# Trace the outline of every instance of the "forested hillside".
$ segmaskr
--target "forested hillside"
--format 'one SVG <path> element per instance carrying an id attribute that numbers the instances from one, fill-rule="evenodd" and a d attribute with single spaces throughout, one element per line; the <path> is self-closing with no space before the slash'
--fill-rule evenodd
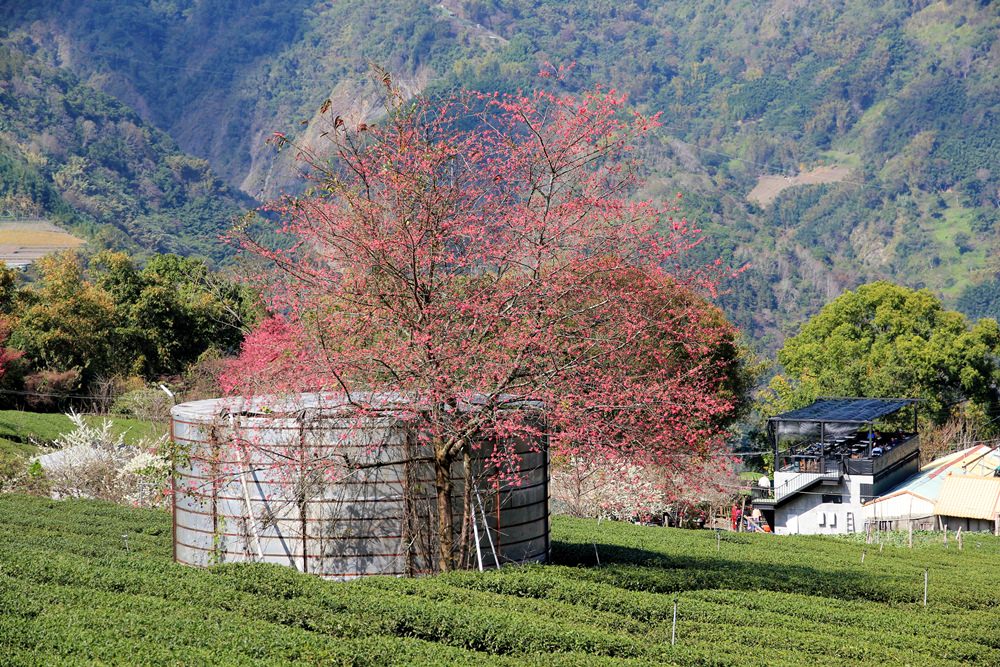
<path id="1" fill-rule="evenodd" d="M 217 239 L 249 200 L 214 177 L 206 161 L 182 153 L 170 137 L 144 122 L 139 115 L 114 98 L 79 82 L 75 75 L 64 69 L 52 69 L 21 49 L 0 46 L 0 212 L 5 216 L 52 219 L 77 230 L 101 247 L 200 255 L 218 260 L 228 252 Z"/>
<path id="2" fill-rule="evenodd" d="M 376 107 L 367 71 L 372 61 L 387 67 L 408 92 L 441 93 L 459 86 L 489 90 L 536 86 L 547 63 L 576 66 L 555 85 L 574 92 L 598 84 L 623 90 L 645 112 L 663 112 L 663 129 L 648 148 L 651 196 L 684 192 L 687 212 L 707 231 L 705 254 L 753 264 L 723 300 L 731 315 L 766 347 L 844 289 L 880 277 L 941 292 L 952 305 L 996 303 L 998 265 L 993 252 L 1000 234 L 1000 8 L 992 2 L 742 0 L 703 2 L 471 0 L 322 3 L 311 0 L 252 2 L 174 0 L 129 2 L 7 2 L 0 9 L 7 43 L 33 49 L 51 65 L 70 68 L 85 80 L 131 105 L 143 118 L 167 130 L 185 150 L 206 159 L 227 181 L 253 195 L 270 196 L 294 184 L 294 163 L 262 144 L 274 130 L 316 141 L 315 111 L 328 96 L 338 111 L 369 118 Z M 822 166 L 841 167 L 835 182 L 789 187 Z M 746 198 L 764 175 L 776 176 L 766 206 Z"/>

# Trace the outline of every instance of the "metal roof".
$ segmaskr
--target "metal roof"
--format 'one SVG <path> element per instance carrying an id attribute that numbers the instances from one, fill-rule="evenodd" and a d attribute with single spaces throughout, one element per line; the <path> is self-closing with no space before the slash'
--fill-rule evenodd
<path id="1" fill-rule="evenodd" d="M 942 487 L 933 510 L 936 515 L 992 520 L 996 518 L 1000 512 L 1000 478 L 968 475 L 948 475 L 943 481 Z"/>
<path id="2" fill-rule="evenodd" d="M 914 399 L 895 398 L 891 399 L 862 398 L 828 398 L 818 400 L 806 407 L 780 414 L 770 419 L 774 421 L 865 423 L 896 412 L 918 400 Z"/>
<path id="3" fill-rule="evenodd" d="M 922 467 L 919 473 L 909 478 L 881 496 L 865 503 L 866 506 L 872 506 L 902 494 L 910 494 L 934 503 L 939 498 L 944 480 L 953 476 L 963 477 L 968 476 L 988 477 L 987 472 L 1000 462 L 1000 449 L 985 445 L 976 445 L 966 449 L 951 453 L 938 458 Z"/>

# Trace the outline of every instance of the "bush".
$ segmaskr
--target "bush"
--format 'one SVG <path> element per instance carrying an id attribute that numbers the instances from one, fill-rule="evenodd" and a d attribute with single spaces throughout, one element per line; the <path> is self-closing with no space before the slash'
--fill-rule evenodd
<path id="1" fill-rule="evenodd" d="M 78 390 L 81 378 L 81 373 L 77 368 L 64 371 L 43 370 L 26 376 L 24 382 L 25 389 L 29 394 L 25 401 L 31 408 L 49 408 L 64 404 L 68 400 L 68 396 Z"/>
<path id="2" fill-rule="evenodd" d="M 11 453 L 0 450 L 0 493 L 10 492 L 14 491 L 39 495 L 48 495 L 50 491 L 49 483 L 40 465 L 36 462 L 30 462 L 25 456 L 15 453 Z"/>
<path id="3" fill-rule="evenodd" d="M 166 439 L 162 438 L 156 442 L 142 441 L 135 445 L 126 445 L 124 434 L 115 435 L 113 423 L 105 418 L 99 427 L 88 425 L 79 414 L 69 413 L 76 429 L 55 441 L 58 451 L 35 458 L 43 469 L 53 495 L 59 497 L 92 498 L 147 507 L 158 506 L 164 504 L 164 492 L 170 474 L 169 459 L 162 453 L 166 448 Z"/>

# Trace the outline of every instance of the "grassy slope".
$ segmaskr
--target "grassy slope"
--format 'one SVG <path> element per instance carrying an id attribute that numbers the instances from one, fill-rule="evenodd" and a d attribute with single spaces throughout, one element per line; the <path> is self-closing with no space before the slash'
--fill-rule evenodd
<path id="1" fill-rule="evenodd" d="M 274 566 L 222 566 L 206 572 L 170 563 L 170 519 L 166 513 L 134 510 L 93 502 L 58 502 L 28 497 L 0 496 L 0 661 L 16 664 L 53 664 L 92 661 L 115 663 L 182 663 L 499 664 L 879 664 L 1000 664 L 1000 636 L 994 631 L 1000 596 L 1000 540 L 966 535 L 964 552 L 930 543 L 911 551 L 897 547 L 870 549 L 864 564 L 860 564 L 861 543 L 838 539 L 724 535 L 719 554 L 713 532 L 647 528 L 559 518 L 554 523 L 556 565 L 506 569 L 498 573 L 460 573 L 417 580 L 377 578 L 347 585 L 325 582 Z M 669 646 L 673 599 L 679 602 L 678 644 Z M 924 567 L 930 571 L 930 604 L 925 610 L 920 603 Z M 603 565 L 593 567 L 594 539 Z"/>
<path id="2" fill-rule="evenodd" d="M 47 444 L 75 428 L 67 415 L 59 413 L 37 413 L 14 410 L 0 410 L 0 455 L 17 453 L 34 454 L 38 449 L 37 444 Z M 126 433 L 126 440 L 133 441 L 141 438 L 156 437 L 163 433 L 165 428 L 161 425 L 132 419 L 114 418 L 115 433 Z M 101 422 L 101 417 L 87 417 L 88 422 L 96 425 Z"/>

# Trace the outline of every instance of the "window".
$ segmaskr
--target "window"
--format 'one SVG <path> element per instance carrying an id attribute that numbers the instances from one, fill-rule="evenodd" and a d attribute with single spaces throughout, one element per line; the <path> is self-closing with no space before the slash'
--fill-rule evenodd
<path id="1" fill-rule="evenodd" d="M 822 503 L 831 503 L 842 504 L 842 496 L 839 494 L 822 494 Z"/>

